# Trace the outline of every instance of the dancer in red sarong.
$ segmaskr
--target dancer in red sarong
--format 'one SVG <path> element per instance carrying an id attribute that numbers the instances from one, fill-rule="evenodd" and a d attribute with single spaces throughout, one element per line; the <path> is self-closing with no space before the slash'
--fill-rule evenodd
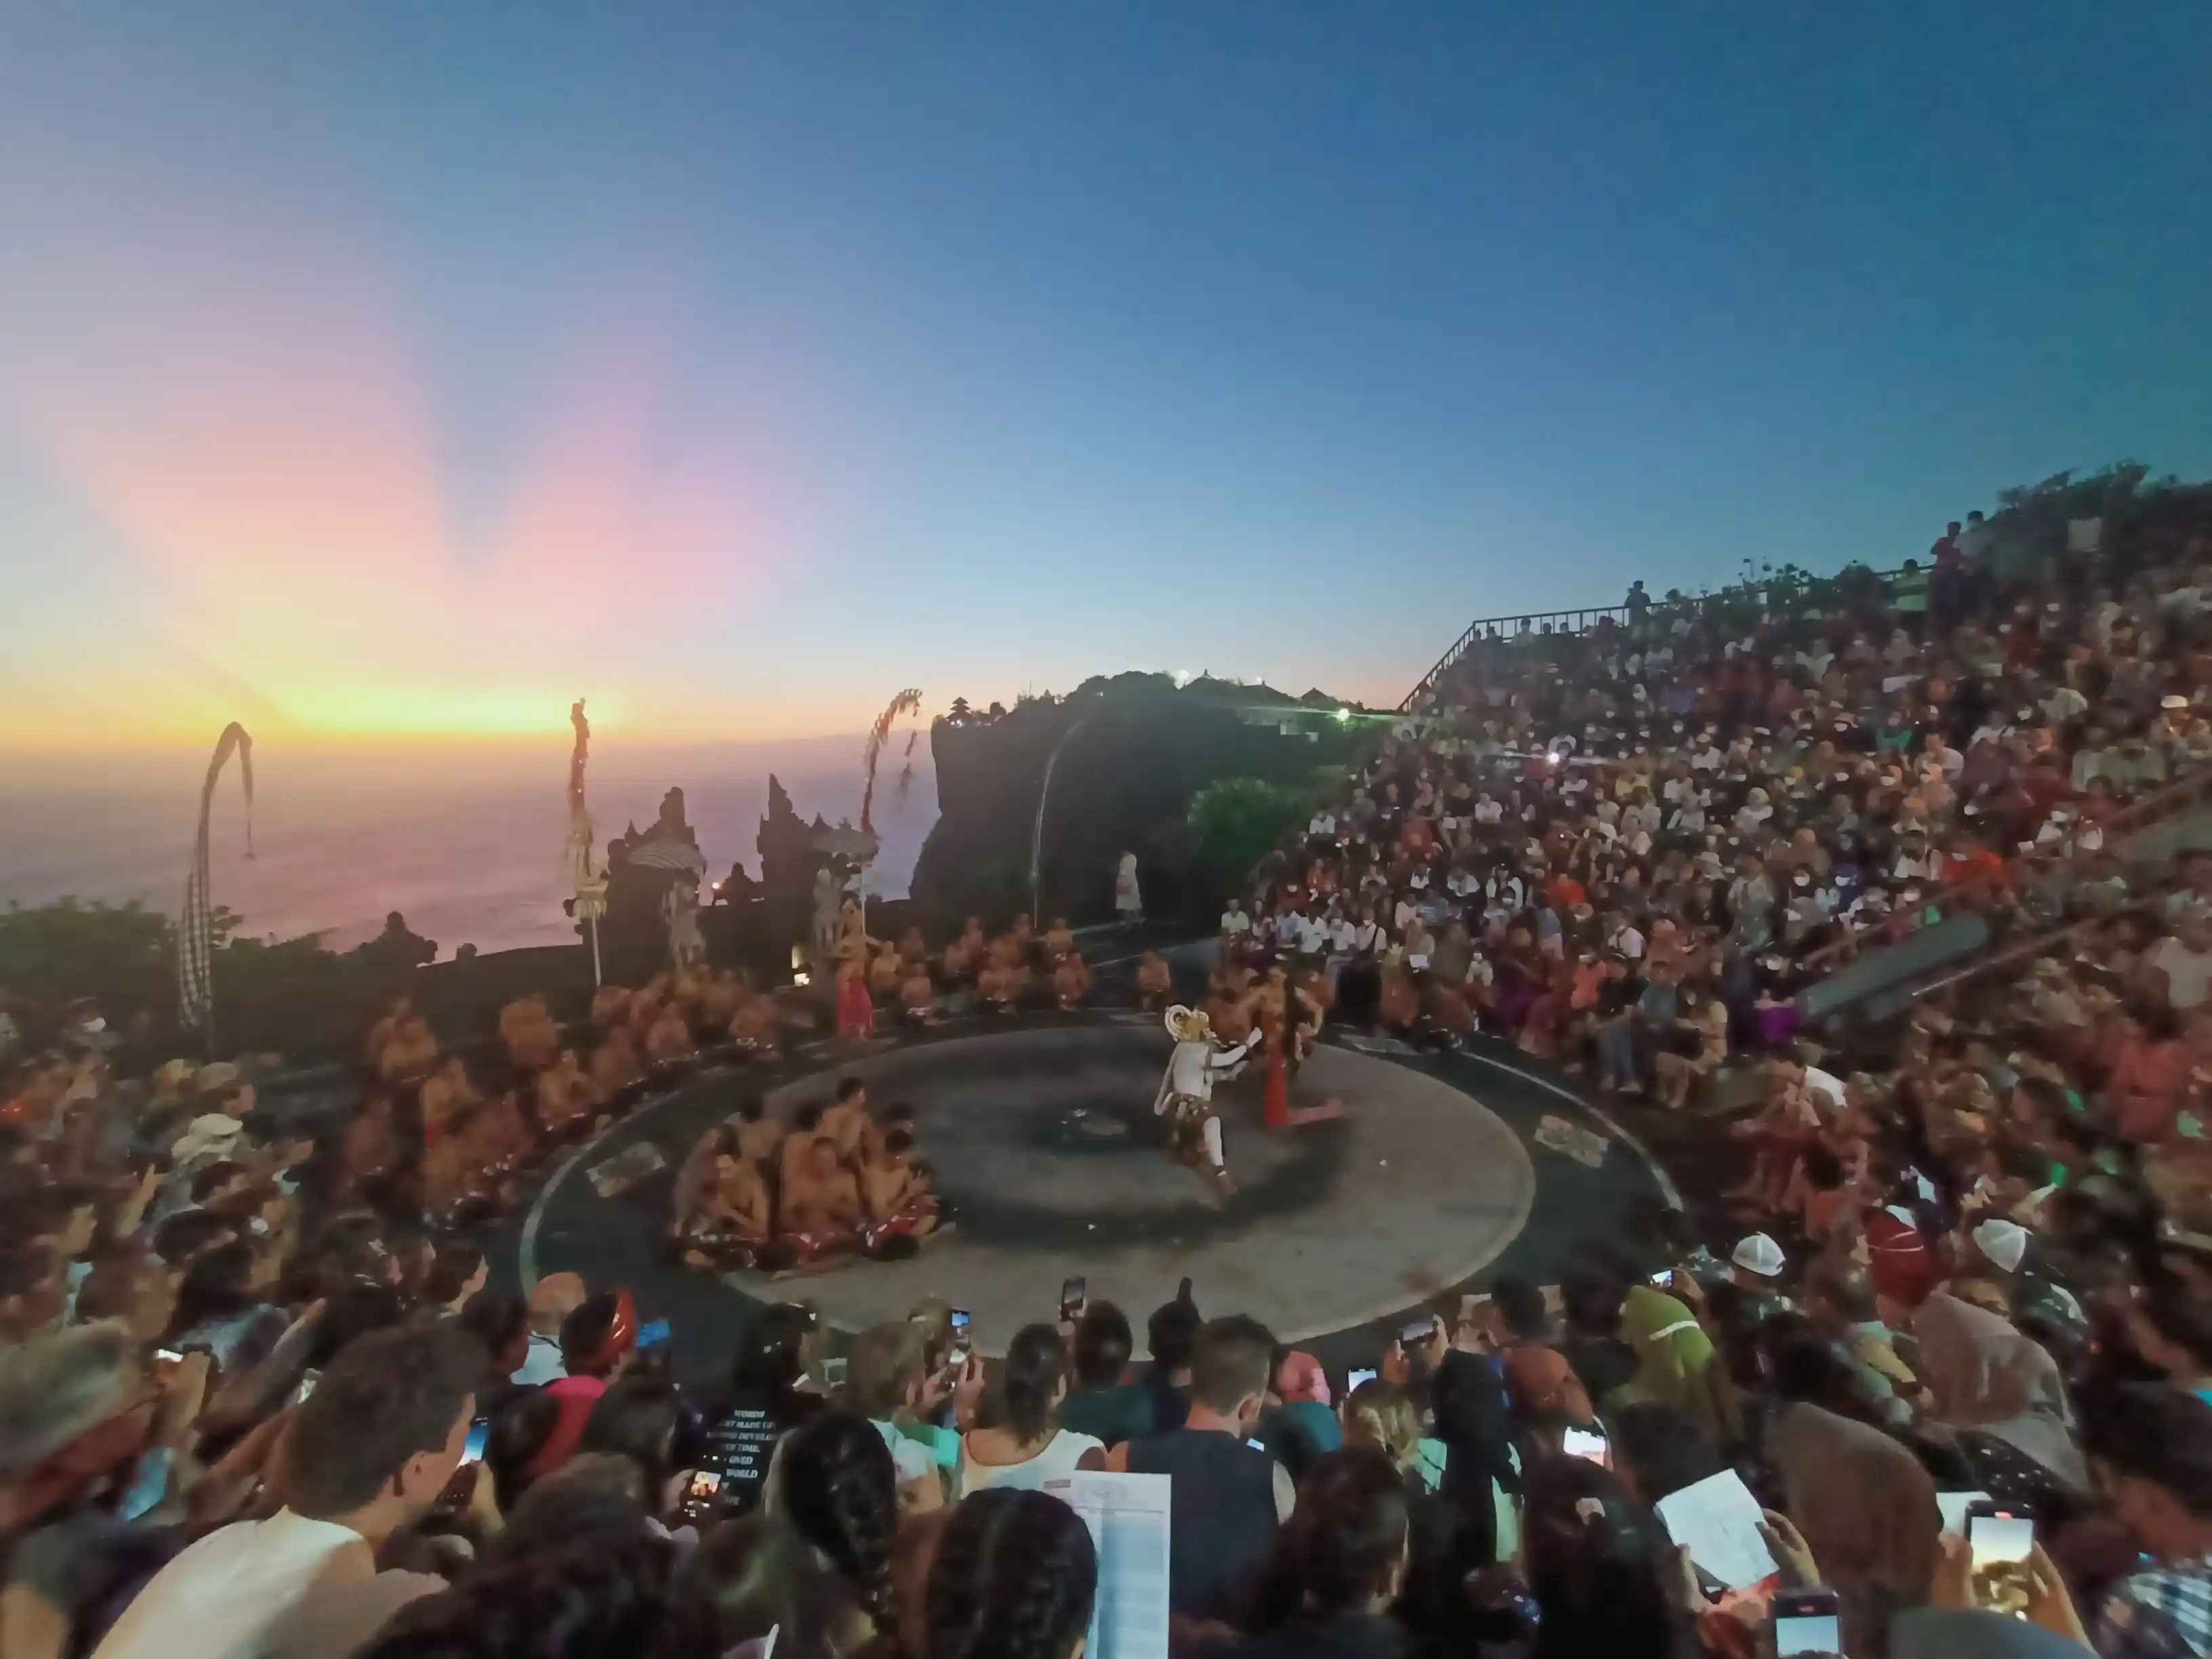
<path id="1" fill-rule="evenodd" d="M 1289 1103 L 1288 1085 L 1321 1025 L 1321 1012 L 1316 1005 L 1290 982 L 1285 970 L 1279 965 L 1269 971 L 1255 998 L 1263 1059 L 1264 1095 L 1263 1123 L 1273 1130 L 1342 1116 L 1343 1103 L 1334 1098 L 1316 1106 L 1293 1108 Z"/>
<path id="2" fill-rule="evenodd" d="M 868 978 L 868 948 L 872 942 L 865 933 L 858 901 L 848 898 L 841 908 L 842 933 L 836 947 L 836 1033 L 840 1039 L 864 1041 L 872 1036 L 874 1027 L 873 1005 Z"/>

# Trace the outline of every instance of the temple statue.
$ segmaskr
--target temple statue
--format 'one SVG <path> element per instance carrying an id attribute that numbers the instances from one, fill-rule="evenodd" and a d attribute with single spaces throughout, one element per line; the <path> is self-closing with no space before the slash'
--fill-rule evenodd
<path id="1" fill-rule="evenodd" d="M 606 978 L 617 981 L 641 980 L 669 961 L 677 923 L 670 910 L 672 891 L 680 887 L 690 896 L 688 938 L 697 939 L 696 888 L 707 868 L 694 831 L 687 822 L 683 790 L 672 787 L 664 797 L 656 819 L 642 832 L 633 824 L 605 844 L 605 913 L 599 927 Z"/>
<path id="2" fill-rule="evenodd" d="M 669 960 L 677 969 L 687 969 L 705 958 L 706 945 L 699 927 L 696 887 L 679 879 L 671 884 L 662 901 L 662 915 L 667 927 Z"/>

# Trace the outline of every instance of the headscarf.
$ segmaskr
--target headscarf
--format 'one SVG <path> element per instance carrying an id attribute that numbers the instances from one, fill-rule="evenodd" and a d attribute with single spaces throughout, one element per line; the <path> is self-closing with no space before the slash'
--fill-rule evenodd
<path id="1" fill-rule="evenodd" d="M 1883 1659 L 1889 1618 L 1899 1608 L 1923 1601 L 1937 1556 L 1941 1521 L 1932 1480 L 1922 1464 L 1904 1445 L 1876 1429 L 1802 1401 L 1785 1407 L 1771 1426 L 1768 1443 L 1783 1483 L 1785 1507 L 1841 1601 L 1843 1649 L 1855 1659 Z"/>
<path id="2" fill-rule="evenodd" d="M 1717 1444 L 1732 1440 L 1734 1407 L 1715 1346 L 1686 1304 L 1651 1285 L 1632 1285 L 1624 1301 L 1621 1334 L 1635 1352 L 1638 1362 L 1635 1376 L 1613 1396 L 1618 1403 L 1652 1402 L 1668 1407 L 1686 1419 Z"/>
<path id="3" fill-rule="evenodd" d="M 1978 1429 L 2008 1443 L 2077 1492 L 2088 1489 L 2087 1466 L 2073 1438 L 2073 1423 L 2057 1365 L 2045 1351 L 2000 1316 L 1944 1290 L 1931 1294 L 1914 1317 L 1918 1374 L 1936 1398 L 1933 1416 L 1957 1429 Z"/>

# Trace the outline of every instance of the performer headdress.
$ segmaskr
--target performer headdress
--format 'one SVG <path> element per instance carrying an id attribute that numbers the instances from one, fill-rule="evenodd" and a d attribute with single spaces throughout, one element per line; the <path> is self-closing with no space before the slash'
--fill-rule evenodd
<path id="1" fill-rule="evenodd" d="M 1173 1005 L 1164 1013 L 1164 1025 L 1169 1034 L 1178 1042 L 1200 1041 L 1212 1036 L 1209 1017 L 1203 1012 L 1182 1005 Z"/>

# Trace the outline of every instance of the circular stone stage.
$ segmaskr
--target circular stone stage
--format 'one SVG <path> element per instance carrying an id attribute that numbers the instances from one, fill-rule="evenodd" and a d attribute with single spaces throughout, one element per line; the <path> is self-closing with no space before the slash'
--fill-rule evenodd
<path id="1" fill-rule="evenodd" d="M 1202 1310 L 1248 1313 L 1301 1345 L 1383 1320 L 1505 1268 L 1553 1280 L 1575 1251 L 1615 1241 L 1633 1207 L 1656 1206 L 1660 1188 L 1642 1158 L 1563 1091 L 1507 1060 L 1317 1048 L 1292 1087 L 1294 1106 L 1341 1099 L 1344 1116 L 1276 1133 L 1262 1128 L 1257 1070 L 1216 1091 L 1237 1194 L 1217 1204 L 1197 1173 L 1172 1158 L 1151 1108 L 1171 1044 L 1155 1018 L 1088 1015 L 908 1032 L 842 1062 L 835 1053 L 707 1076 L 641 1108 L 557 1168 L 532 1206 L 519 1242 L 522 1279 L 565 1268 L 634 1287 L 645 1317 L 674 1316 L 685 1372 L 716 1373 L 750 1304 L 805 1298 L 845 1330 L 903 1317 L 917 1302 L 939 1295 L 971 1310 L 978 1347 L 998 1353 L 1022 1324 L 1054 1317 L 1065 1278 L 1085 1275 L 1091 1297 L 1121 1304 L 1136 1327 L 1188 1276 Z M 755 1094 L 780 1118 L 806 1101 L 828 1101 L 845 1075 L 866 1079 L 873 1106 L 912 1105 L 919 1143 L 958 1223 L 913 1258 L 791 1276 L 715 1275 L 673 1265 L 662 1248 L 673 1173 L 698 1137 Z"/>

